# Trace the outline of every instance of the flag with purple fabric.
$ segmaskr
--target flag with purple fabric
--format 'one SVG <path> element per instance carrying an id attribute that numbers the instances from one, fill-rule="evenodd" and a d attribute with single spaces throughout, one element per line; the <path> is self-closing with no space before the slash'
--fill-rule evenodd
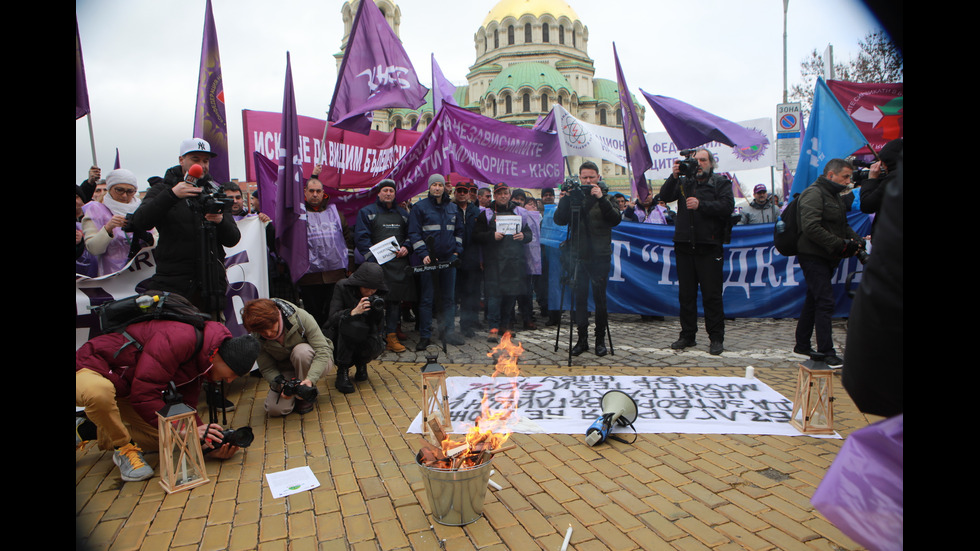
<path id="1" fill-rule="evenodd" d="M 405 108 L 416 109 L 423 106 L 428 89 L 420 84 L 418 77 L 401 43 L 377 6 L 373 1 L 361 1 L 352 26 L 331 104 L 328 119 L 335 127 L 368 135 L 371 129 L 373 111 L 388 108 Z"/>
<path id="2" fill-rule="evenodd" d="M 644 173 L 653 166 L 652 160 L 638 116 L 625 80 L 614 42 L 613 47 L 617 76 L 620 107 L 622 114 L 624 139 L 627 161 L 630 165 L 632 171 L 631 188 L 633 196 L 645 201 L 649 193 Z"/>
<path id="3" fill-rule="evenodd" d="M 115 149 L 115 154 L 114 169 L 118 169 L 122 167 L 121 166 L 119 152 L 118 148 Z"/>
<path id="4" fill-rule="evenodd" d="M 76 17 L 76 120 L 90 113 L 90 107 L 82 53 L 79 34 L 77 16 Z"/>
<path id="5" fill-rule="evenodd" d="M 437 114 L 443 102 L 454 105 L 458 105 L 454 97 L 456 89 L 452 83 L 446 79 L 435 59 L 434 54 L 432 54 L 431 63 L 432 61 L 432 81 L 433 115 Z"/>
<path id="6" fill-rule="evenodd" d="M 649 94 L 641 89 L 641 92 L 654 110 L 669 135 L 679 149 L 687 149 L 696 147 L 712 141 L 716 141 L 732 147 L 745 148 L 768 143 L 768 139 L 760 133 L 745 128 L 740 125 L 673 98 Z"/>
<path id="7" fill-rule="evenodd" d="M 288 263 L 294 283 L 309 270 L 309 260 L 304 202 L 305 198 L 302 168 L 302 154 L 289 53 L 287 51 L 287 60 L 282 115 L 282 122 L 278 169 L 275 194 L 275 224 L 276 242 L 280 256 Z M 264 194 L 260 189 L 260 197 Z"/>
<path id="8" fill-rule="evenodd" d="M 207 0 L 200 64 L 193 132 L 192 136 L 198 136 L 208 141 L 211 146 L 211 152 L 217 155 L 210 161 L 209 174 L 215 182 L 222 183 L 230 180 L 227 125 L 219 51 L 211 0 Z"/>
<path id="9" fill-rule="evenodd" d="M 790 199 L 789 195 L 792 187 L 793 180 L 793 176 L 786 162 L 783 160 L 782 187 L 782 194 L 781 196 L 783 201 Z"/>

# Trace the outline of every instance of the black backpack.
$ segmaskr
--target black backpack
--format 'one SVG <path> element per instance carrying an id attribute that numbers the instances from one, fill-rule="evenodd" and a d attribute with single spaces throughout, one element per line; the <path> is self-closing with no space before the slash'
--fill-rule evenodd
<path id="1" fill-rule="evenodd" d="M 143 345 L 126 332 L 126 328 L 133 323 L 155 320 L 169 320 L 187 323 L 195 327 L 197 339 L 194 355 L 198 353 L 203 345 L 203 331 L 205 323 L 211 319 L 181 295 L 159 291 L 147 291 L 141 294 L 104 303 L 91 309 L 96 316 L 102 333 L 118 332 L 127 338 L 127 342 L 116 352 L 115 357 L 127 346 L 133 345 L 142 350 Z"/>
<path id="2" fill-rule="evenodd" d="M 774 244 L 777 251 L 784 256 L 794 256 L 798 254 L 798 244 L 799 238 L 802 233 L 797 205 L 799 201 L 799 195 L 790 202 L 781 214 L 774 228 Z"/>

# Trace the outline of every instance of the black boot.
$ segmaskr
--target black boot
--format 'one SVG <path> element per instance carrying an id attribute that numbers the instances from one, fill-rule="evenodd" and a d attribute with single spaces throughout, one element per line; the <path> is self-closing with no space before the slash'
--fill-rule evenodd
<path id="1" fill-rule="evenodd" d="M 604 356 L 608 353 L 607 349 L 605 345 L 605 335 L 600 333 L 596 334 L 595 354 L 600 357 Z"/>
<path id="2" fill-rule="evenodd" d="M 583 333 L 580 330 L 577 343 L 573 347 L 571 351 L 571 356 L 578 356 L 582 353 L 589 350 L 588 339 L 587 332 Z"/>
<path id="3" fill-rule="evenodd" d="M 357 365 L 354 377 L 354 381 L 361 382 L 368 380 L 368 376 L 367 365 L 363 364 L 364 365 Z"/>
<path id="4" fill-rule="evenodd" d="M 349 367 L 338 367 L 338 370 L 335 385 L 339 391 L 346 394 L 353 393 L 355 389 L 349 378 Z"/>

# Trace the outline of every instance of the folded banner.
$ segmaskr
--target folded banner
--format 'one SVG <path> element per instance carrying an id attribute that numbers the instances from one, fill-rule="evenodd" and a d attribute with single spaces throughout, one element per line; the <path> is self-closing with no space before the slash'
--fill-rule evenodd
<path id="1" fill-rule="evenodd" d="M 752 317 L 777 318 L 797 317 L 801 312 L 806 292 L 805 279 L 796 257 L 784 257 L 776 251 L 773 244 L 773 224 L 734 226 L 730 245 L 724 246 L 724 271 L 723 298 L 726 317 L 748 318 Z M 607 307 L 610 312 L 673 316 L 679 315 L 676 268 L 672 226 L 622 222 L 613 229 L 611 268 L 607 286 Z M 549 258 L 549 305 L 561 303 L 561 265 L 557 248 L 565 238 L 566 228 L 554 224 L 552 210 L 546 210 L 542 224 L 541 241 Z M 835 317 L 847 317 L 852 300 L 847 296 L 848 276 L 855 273 L 850 286 L 859 285 L 863 268 L 856 258 L 848 258 L 837 267 L 832 278 L 836 304 Z M 850 212 L 848 218 L 851 227 L 862 236 L 870 233 L 870 218 L 861 212 Z M 566 288 L 563 310 L 569 308 L 570 288 Z"/>
<path id="2" fill-rule="evenodd" d="M 426 190 L 429 175 L 437 173 L 445 175 L 454 172 L 464 177 L 488 183 L 507 182 L 511 187 L 532 188 L 553 187 L 565 177 L 561 148 L 556 135 L 547 132 L 519 127 L 495 120 L 453 105 L 445 103 L 433 121 L 426 129 L 413 148 L 401 159 L 388 177 L 394 179 L 398 185 L 396 195 L 400 200 L 412 197 Z"/>
<path id="3" fill-rule="evenodd" d="M 323 167 L 319 178 L 327 188 L 359 189 L 373 187 L 394 167 L 396 163 L 419 139 L 421 132 L 398 129 L 392 132 L 371 131 L 368 135 L 345 131 L 332 126 L 328 129 L 326 143 L 321 142 L 326 120 L 297 115 L 304 175 L 310 175 L 316 163 Z M 252 151 L 276 164 L 281 143 L 281 114 L 274 112 L 243 110 L 242 115 L 246 157 L 246 173 L 248 181 L 257 181 L 256 169 Z"/>
<path id="4" fill-rule="evenodd" d="M 512 408 L 517 400 L 517 421 L 508 426 L 512 431 L 523 433 L 584 434 L 589 425 L 602 414 L 601 398 L 609 390 L 623 391 L 636 402 L 638 413 L 634 426 L 637 433 L 741 434 L 799 436 L 804 435 L 790 424 L 792 402 L 759 380 L 728 377 L 681 377 L 650 375 L 632 376 L 579 375 L 505 378 L 488 376 L 447 378 L 448 401 L 454 434 L 465 432 L 481 414 L 484 405 L 490 411 Z M 408 428 L 407 433 L 421 433 L 421 412 Z M 632 429 L 616 427 L 615 433 L 632 433 Z"/>

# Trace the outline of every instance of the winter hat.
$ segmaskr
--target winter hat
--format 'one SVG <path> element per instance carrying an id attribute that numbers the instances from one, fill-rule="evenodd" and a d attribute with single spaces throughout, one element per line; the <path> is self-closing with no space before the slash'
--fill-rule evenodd
<path id="1" fill-rule="evenodd" d="M 248 373 L 252 368 L 255 363 L 260 351 L 260 343 L 253 335 L 250 334 L 227 339 L 218 347 L 218 352 L 222 359 L 237 375 L 242 376 Z"/>
<path id="2" fill-rule="evenodd" d="M 112 171 L 107 175 L 106 179 L 107 189 L 111 189 L 114 185 L 121 184 L 128 184 L 138 189 L 136 176 L 129 170 L 120 168 Z"/>

